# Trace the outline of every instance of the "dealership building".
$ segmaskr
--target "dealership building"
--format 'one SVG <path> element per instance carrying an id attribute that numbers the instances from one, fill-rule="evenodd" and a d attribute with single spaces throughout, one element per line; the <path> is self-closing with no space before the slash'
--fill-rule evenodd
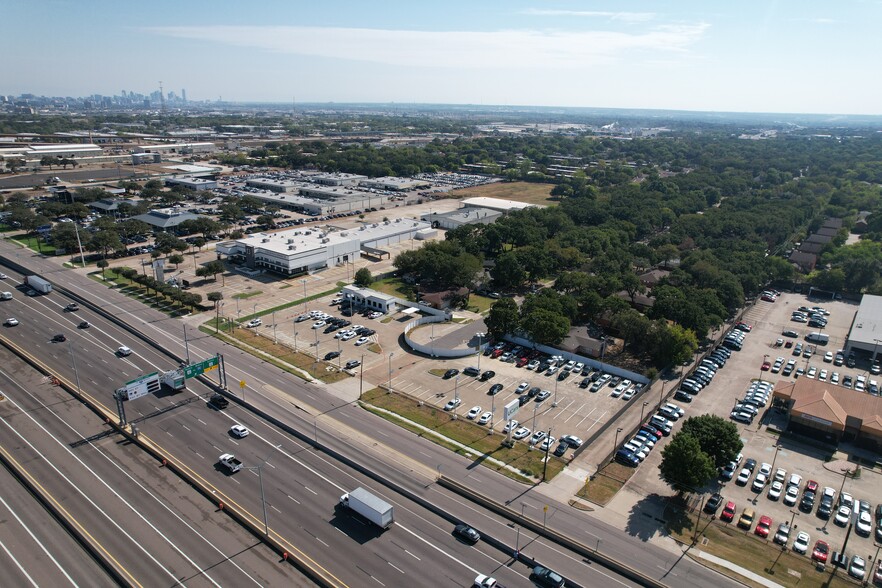
<path id="1" fill-rule="evenodd" d="M 776 405 L 784 408 L 789 417 L 788 428 L 791 432 L 816 440 L 824 441 L 835 446 L 844 441 L 866 449 L 882 452 L 882 397 L 851 389 L 825 381 L 802 377 L 794 381 L 780 381 L 774 389 L 773 396 Z"/>
<path id="2" fill-rule="evenodd" d="M 428 223 L 412 219 L 395 219 L 397 220 L 363 225 L 355 229 L 339 230 L 322 230 L 315 228 L 304 228 L 268 233 L 258 233 L 246 238 L 217 244 L 216 251 L 220 254 L 242 260 L 248 268 L 266 270 L 286 276 L 299 274 L 360 259 L 362 249 L 378 250 L 383 247 L 413 239 L 422 239 L 432 234 Z"/>
<path id="3" fill-rule="evenodd" d="M 878 345 L 882 342 L 882 296 L 877 296 L 865 294 L 862 298 L 860 305 L 854 317 L 846 339 L 845 347 L 846 355 L 853 352 L 858 356 L 864 356 L 871 360 L 875 359 L 878 352 L 882 351 L 882 346 Z"/>

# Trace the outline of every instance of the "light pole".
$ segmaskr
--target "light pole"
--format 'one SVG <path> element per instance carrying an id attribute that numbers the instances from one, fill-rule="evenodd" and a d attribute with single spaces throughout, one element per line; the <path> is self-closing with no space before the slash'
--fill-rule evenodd
<path id="1" fill-rule="evenodd" d="M 532 419 L 532 424 L 531 428 L 535 431 L 535 423 L 537 411 L 539 403 L 534 402 L 534 411 Z M 530 448 L 532 448 L 532 445 L 530 445 Z"/>
<path id="2" fill-rule="evenodd" d="M 273 339 L 275 345 L 277 343 L 276 328 L 276 322 L 275 311 L 272 312 L 273 328 Z"/>
<path id="3" fill-rule="evenodd" d="M 551 440 L 552 427 L 549 427 L 547 434 L 548 441 L 546 444 L 545 457 L 544 464 L 543 468 L 542 481 L 545 481 L 546 477 L 548 460 L 549 458 L 549 452 L 551 443 L 550 438 Z"/>
<path id="4" fill-rule="evenodd" d="M 516 549 L 513 557 L 517 560 L 519 556 L 519 537 L 520 533 L 521 521 L 519 521 L 517 528 L 516 545 Z M 521 516 L 523 520 L 524 514 L 525 503 L 522 502 L 522 509 Z"/>
<path id="5" fill-rule="evenodd" d="M 263 482 L 262 481 L 262 468 L 267 462 L 273 451 L 274 451 L 280 447 L 280 444 L 271 449 L 269 454 L 258 465 L 249 467 L 246 466 L 245 469 L 253 470 L 257 470 L 259 479 L 259 483 L 261 498 L 263 512 L 264 532 L 265 536 L 268 536 L 268 524 L 266 504 Z"/>
<path id="6" fill-rule="evenodd" d="M 296 354 L 297 348 L 297 335 L 298 335 L 295 330 L 294 335 L 294 350 Z"/>
<path id="7" fill-rule="evenodd" d="M 560 380 L 557 378 L 555 379 L 554 390 L 554 399 L 552 405 L 552 407 L 556 407 L 558 406 L 557 397 L 558 384 Z"/>
<path id="8" fill-rule="evenodd" d="M 363 391 L 363 384 L 364 362 L 364 354 L 362 354 L 360 364 L 361 368 L 359 371 L 360 380 L 359 385 L 359 400 L 361 399 Z"/>
<path id="9" fill-rule="evenodd" d="M 458 399 L 458 387 L 459 373 L 455 377 L 454 399 L 453 416 L 454 421 L 457 419 Z"/>
<path id="10" fill-rule="evenodd" d="M 648 401 L 644 401 L 642 405 L 641 412 L 641 418 L 640 416 L 641 423 L 644 416 L 644 412 L 649 403 Z"/>
<path id="11" fill-rule="evenodd" d="M 491 414 L 490 425 L 489 429 L 488 434 L 492 434 L 494 425 L 495 407 L 495 393 L 491 397 Z"/>
<path id="12" fill-rule="evenodd" d="M 623 430 L 624 429 L 620 427 L 616 429 L 614 445 L 614 451 L 617 446 L 618 446 L 618 442 L 617 441 L 619 433 L 621 433 Z"/>
<path id="13" fill-rule="evenodd" d="M 302 278 L 301 283 L 303 284 L 303 288 L 304 292 L 303 297 L 304 311 L 305 309 L 307 293 L 307 287 L 306 289 L 307 280 Z"/>
<path id="14" fill-rule="evenodd" d="M 477 352 L 477 368 L 480 372 L 480 364 L 482 352 L 481 348 L 483 335 L 485 334 L 484 333 L 475 333 L 478 339 Z"/>
<path id="15" fill-rule="evenodd" d="M 69 340 L 69 349 L 75 374 L 75 378 L 77 389 L 78 395 L 80 392 L 80 384 L 75 356 L 72 344 Z"/>
<path id="16" fill-rule="evenodd" d="M 389 354 L 389 368 L 388 374 L 389 372 L 389 379 L 388 390 L 391 394 L 392 390 L 392 359 L 394 355 L 394 351 Z"/>

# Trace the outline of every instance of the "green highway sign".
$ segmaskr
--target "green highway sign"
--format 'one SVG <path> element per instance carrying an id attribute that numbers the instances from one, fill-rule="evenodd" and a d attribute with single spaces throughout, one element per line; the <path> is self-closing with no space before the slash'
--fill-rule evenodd
<path id="1" fill-rule="evenodd" d="M 185 378 L 192 378 L 207 372 L 218 368 L 219 361 L 217 356 L 216 356 L 195 364 L 189 365 L 184 367 L 184 374 Z"/>

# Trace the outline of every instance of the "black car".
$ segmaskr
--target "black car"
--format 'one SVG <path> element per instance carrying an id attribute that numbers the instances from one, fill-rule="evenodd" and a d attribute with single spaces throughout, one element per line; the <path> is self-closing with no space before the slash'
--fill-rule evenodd
<path id="1" fill-rule="evenodd" d="M 492 396 L 496 394 L 503 389 L 503 385 L 498 383 L 490 387 L 488 394 Z"/>
<path id="2" fill-rule="evenodd" d="M 832 511 L 833 506 L 833 502 L 832 497 L 827 496 L 823 496 L 820 503 L 816 513 L 818 517 L 826 520 L 830 518 Z"/>
<path id="3" fill-rule="evenodd" d="M 746 468 L 751 472 L 753 472 L 755 468 L 757 463 L 755 459 L 750 458 L 745 461 L 744 466 Z"/>
<path id="4" fill-rule="evenodd" d="M 812 511 L 814 504 L 815 496 L 815 492 L 810 491 L 806 491 L 803 496 L 801 500 L 799 505 L 799 509 L 804 512 L 809 513 Z"/>
<path id="5" fill-rule="evenodd" d="M 455 368 L 451 368 L 446 371 L 443 376 L 444 379 L 449 379 L 454 377 L 458 375 L 459 374 L 459 370 Z"/>
<path id="6" fill-rule="evenodd" d="M 80 323 L 79 322 L 78 328 L 82 329 L 86 329 L 90 327 L 91 325 L 88 321 L 84 321 Z"/>
<path id="7" fill-rule="evenodd" d="M 686 402 L 692 402 L 693 396 L 685 391 L 683 390 L 677 390 L 674 396 L 674 399 Z"/>
<path id="8" fill-rule="evenodd" d="M 340 352 L 338 351 L 332 351 L 325 354 L 324 358 L 326 361 L 331 360 L 336 358 L 340 356 Z"/>
<path id="9" fill-rule="evenodd" d="M 542 566 L 537 566 L 533 568 L 530 578 L 535 584 L 547 588 L 562 588 L 565 584 L 564 578 L 552 570 L 551 570 Z"/>
<path id="10" fill-rule="evenodd" d="M 58 334 L 54 335 L 52 339 L 53 342 L 62 342 L 66 341 L 66 336 L 63 334 Z"/>
<path id="11" fill-rule="evenodd" d="M 485 381 L 490 379 L 494 377 L 496 375 L 494 371 L 490 370 L 483 372 L 480 377 L 480 381 Z"/>
<path id="12" fill-rule="evenodd" d="M 212 395 L 210 399 L 210 403 L 219 409 L 223 409 L 227 407 L 229 403 L 228 399 L 222 395 L 218 393 Z"/>
<path id="13" fill-rule="evenodd" d="M 522 406 L 529 402 L 530 398 L 526 395 L 523 395 L 518 398 L 519 406 Z"/>
<path id="14" fill-rule="evenodd" d="M 708 513 L 715 513 L 719 508 L 724 498 L 719 493 L 715 493 L 706 502 L 704 507 L 704 511 Z"/>
<path id="15" fill-rule="evenodd" d="M 558 375 L 557 380 L 560 381 L 565 380 L 568 376 L 569 378 L 570 373 L 569 371 L 561 371 Z"/>
<path id="16" fill-rule="evenodd" d="M 528 398 L 532 398 L 536 396 L 541 392 L 541 388 L 537 387 L 532 387 L 528 392 L 527 396 Z"/>
<path id="17" fill-rule="evenodd" d="M 583 378 L 583 380 L 579 383 L 580 388 L 586 388 L 591 384 L 591 380 L 590 376 L 588 376 Z"/>
<path id="18" fill-rule="evenodd" d="M 561 441 L 555 449 L 553 455 L 560 457 L 564 455 L 566 451 L 569 447 L 569 444 L 563 441 Z"/>
<path id="19" fill-rule="evenodd" d="M 454 529 L 453 534 L 464 541 L 473 544 L 477 543 L 480 539 L 480 534 L 473 528 L 464 524 L 458 524 Z"/>
<path id="20" fill-rule="evenodd" d="M 72 312 L 78 311 L 79 310 L 79 306 L 75 303 L 70 303 L 65 307 L 65 311 Z"/>

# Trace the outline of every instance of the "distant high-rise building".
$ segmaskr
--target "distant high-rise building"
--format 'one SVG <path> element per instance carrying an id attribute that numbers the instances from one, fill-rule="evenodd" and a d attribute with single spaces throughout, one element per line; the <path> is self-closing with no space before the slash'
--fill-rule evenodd
<path id="1" fill-rule="evenodd" d="M 182 97 L 182 101 L 185 105 L 187 102 L 187 96 L 185 88 L 180 91 L 182 92 L 181 97 Z"/>

